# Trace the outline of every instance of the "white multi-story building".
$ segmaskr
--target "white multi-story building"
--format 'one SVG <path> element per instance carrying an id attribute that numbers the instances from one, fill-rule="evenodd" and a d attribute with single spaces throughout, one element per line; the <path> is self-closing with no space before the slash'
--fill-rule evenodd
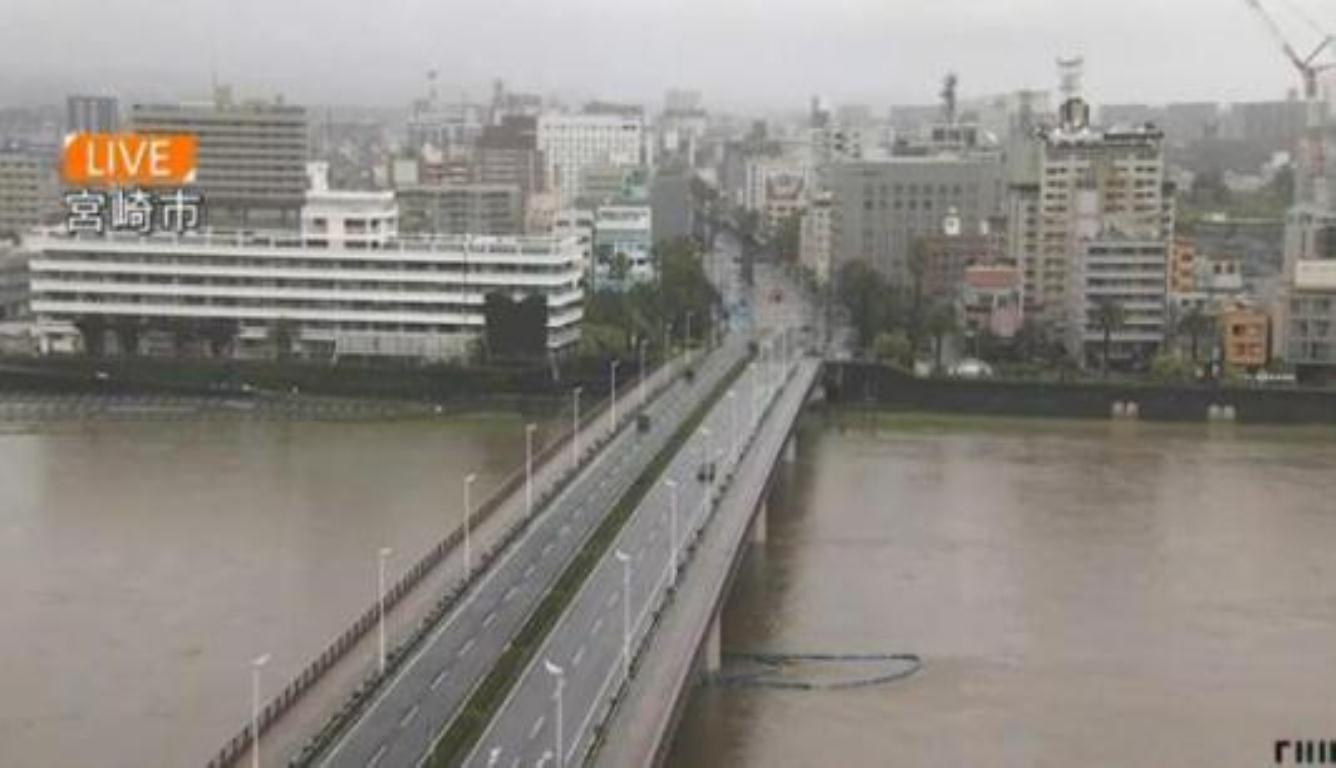
<path id="1" fill-rule="evenodd" d="M 653 280 L 655 275 L 652 250 L 653 240 L 652 209 L 648 206 L 600 206 L 595 213 L 593 233 L 594 268 L 594 286 L 621 290 L 633 284 Z"/>
<path id="2" fill-rule="evenodd" d="M 227 338 L 235 356 L 258 357 L 280 354 L 279 345 L 286 343 L 293 354 L 324 359 L 352 356 L 453 360 L 469 356 L 486 327 L 485 296 L 496 291 L 516 299 L 539 293 L 547 299 L 548 353 L 560 354 L 578 343 L 583 299 L 581 255 L 575 238 L 459 236 L 409 239 L 395 236 L 393 215 L 385 212 L 380 198 L 361 200 L 317 197 L 303 219 L 314 228 L 324 218 L 323 231 L 135 235 L 75 236 L 53 230 L 36 231 L 22 242 L 30 262 L 30 310 L 37 323 L 95 321 L 108 329 L 132 327 L 141 332 L 193 330 L 206 336 Z"/>
<path id="3" fill-rule="evenodd" d="M 1069 313 L 1066 326 L 1069 349 L 1088 364 L 1099 359 L 1105 331 L 1099 319 L 1101 305 L 1108 302 L 1120 308 L 1121 321 L 1110 329 L 1110 360 L 1148 363 L 1163 343 L 1165 333 L 1168 253 L 1166 243 L 1159 239 L 1136 239 L 1111 236 L 1082 241 L 1071 266 L 1071 293 L 1066 303 Z"/>
<path id="4" fill-rule="evenodd" d="M 641 164 L 644 145 L 644 123 L 642 117 L 629 114 L 581 114 L 547 113 L 538 118 L 538 148 L 543 154 L 549 184 L 561 193 L 563 205 L 572 206 L 581 194 L 581 172 L 587 165 L 598 164 L 632 166 Z"/>

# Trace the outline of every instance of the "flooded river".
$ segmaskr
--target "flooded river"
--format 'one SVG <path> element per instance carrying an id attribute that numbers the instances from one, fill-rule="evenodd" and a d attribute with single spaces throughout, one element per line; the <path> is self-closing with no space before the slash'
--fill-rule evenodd
<path id="1" fill-rule="evenodd" d="M 1334 737 L 1336 679 L 1336 431 L 1102 423 L 1068 423 L 845 414 L 809 417 L 802 431 L 797 463 L 788 469 L 770 506 L 769 542 L 748 556 L 725 615 L 723 649 L 731 652 L 915 653 L 924 661 L 918 674 L 887 686 L 821 691 L 707 687 L 696 690 L 675 740 L 672 766 L 864 766 L 1271 765 L 1274 739 Z"/>

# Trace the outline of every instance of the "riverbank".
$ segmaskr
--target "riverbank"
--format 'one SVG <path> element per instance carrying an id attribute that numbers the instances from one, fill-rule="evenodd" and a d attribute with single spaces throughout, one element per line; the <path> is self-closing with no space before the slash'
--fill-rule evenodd
<path id="1" fill-rule="evenodd" d="M 1060 382 L 918 378 L 900 369 L 875 363 L 843 361 L 826 363 L 823 380 L 827 397 L 832 403 L 873 405 L 886 409 L 982 416 L 1008 416 L 1055 419 L 1106 419 L 1118 417 L 1171 422 L 1224 420 L 1255 424 L 1336 424 L 1336 390 L 1288 387 L 1272 389 L 1220 386 L 1159 385 L 1150 383 Z"/>

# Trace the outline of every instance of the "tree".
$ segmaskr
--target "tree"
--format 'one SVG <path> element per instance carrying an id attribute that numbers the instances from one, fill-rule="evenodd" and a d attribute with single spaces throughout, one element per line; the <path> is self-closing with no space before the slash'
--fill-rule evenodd
<path id="1" fill-rule="evenodd" d="M 1201 338 L 1212 330 L 1213 320 L 1198 306 L 1192 306 L 1181 318 L 1178 323 L 1178 330 L 1189 337 L 1190 343 L 1190 359 L 1194 364 L 1199 362 L 1199 348 Z"/>
<path id="2" fill-rule="evenodd" d="M 891 332 L 882 332 L 877 335 L 873 345 L 873 352 L 877 360 L 903 365 L 909 365 L 912 361 L 912 349 L 908 340 L 903 331 L 895 331 Z"/>
<path id="3" fill-rule="evenodd" d="M 911 297 L 908 322 L 908 336 L 912 346 L 917 354 L 921 339 L 923 320 L 923 286 L 927 257 L 927 249 L 925 241 L 919 239 L 914 242 L 908 261 L 911 283 Z"/>
<path id="4" fill-rule="evenodd" d="M 1176 383 L 1190 381 L 1195 377 L 1195 365 L 1176 354 L 1161 351 L 1151 362 L 1151 375 L 1155 380 L 1166 383 Z"/>
<path id="5" fill-rule="evenodd" d="M 220 318 L 208 320 L 203 329 L 203 335 L 207 339 L 211 354 L 215 357 L 226 357 L 240 332 L 240 326 L 237 321 Z"/>
<path id="6" fill-rule="evenodd" d="M 797 262 L 801 243 L 801 214 L 794 213 L 782 220 L 775 237 L 775 247 L 781 261 L 791 263 Z"/>
<path id="7" fill-rule="evenodd" d="M 926 330 L 934 341 L 934 372 L 941 372 L 943 365 L 944 342 L 946 337 L 958 332 L 958 324 L 954 307 L 944 303 L 937 303 L 931 308 L 926 321 Z"/>
<path id="8" fill-rule="evenodd" d="M 1125 313 L 1121 304 L 1115 300 L 1104 298 L 1097 302 L 1095 310 L 1095 319 L 1103 334 L 1102 351 L 1102 375 L 1107 379 L 1109 372 L 1109 363 L 1113 332 L 1121 327 L 1125 320 Z"/>
<path id="9" fill-rule="evenodd" d="M 270 335 L 274 345 L 276 358 L 281 361 L 287 361 L 292 355 L 296 329 L 294 321 L 286 317 L 279 317 L 272 323 Z"/>
<path id="10" fill-rule="evenodd" d="M 623 283 L 628 277 L 630 270 L 630 259 L 624 252 L 618 251 L 612 255 L 610 262 L 609 273 L 611 279 L 618 284 Z"/>
<path id="11" fill-rule="evenodd" d="M 893 303 L 892 290 L 883 277 L 864 260 L 853 260 L 842 265 L 837 276 L 837 298 L 849 314 L 859 348 L 867 350 L 871 348 L 878 333 L 888 329 L 888 311 Z"/>
<path id="12" fill-rule="evenodd" d="M 105 336 L 107 328 L 107 323 L 104 317 L 100 315 L 85 315 L 79 317 L 74 324 L 81 335 L 83 343 L 83 348 L 88 355 L 101 358 L 105 351 Z"/>

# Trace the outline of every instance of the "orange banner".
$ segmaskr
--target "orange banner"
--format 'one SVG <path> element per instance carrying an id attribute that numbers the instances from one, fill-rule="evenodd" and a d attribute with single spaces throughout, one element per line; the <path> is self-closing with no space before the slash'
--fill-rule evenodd
<path id="1" fill-rule="evenodd" d="M 67 184 L 83 187 L 144 186 L 181 186 L 193 183 L 196 177 L 198 146 L 197 137 L 188 134 L 80 133 L 66 136 L 63 158 L 63 175 Z"/>

